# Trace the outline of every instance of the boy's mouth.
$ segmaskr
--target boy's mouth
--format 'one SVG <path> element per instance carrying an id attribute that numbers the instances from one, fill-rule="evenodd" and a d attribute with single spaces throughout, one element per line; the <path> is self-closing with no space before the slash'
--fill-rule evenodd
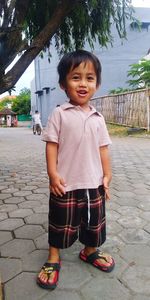
<path id="1" fill-rule="evenodd" d="M 87 91 L 85 90 L 80 90 L 76 92 L 80 95 L 84 95 L 83 96 L 87 94 Z"/>

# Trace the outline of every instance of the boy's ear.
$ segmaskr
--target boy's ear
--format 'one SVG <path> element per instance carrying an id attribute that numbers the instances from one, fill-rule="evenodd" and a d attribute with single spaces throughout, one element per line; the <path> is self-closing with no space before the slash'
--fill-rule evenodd
<path id="1" fill-rule="evenodd" d="M 65 85 L 64 84 L 60 84 L 60 88 L 65 91 L 66 89 Z"/>
<path id="2" fill-rule="evenodd" d="M 101 85 L 99 83 L 96 87 L 96 91 L 97 90 L 99 89 Z"/>

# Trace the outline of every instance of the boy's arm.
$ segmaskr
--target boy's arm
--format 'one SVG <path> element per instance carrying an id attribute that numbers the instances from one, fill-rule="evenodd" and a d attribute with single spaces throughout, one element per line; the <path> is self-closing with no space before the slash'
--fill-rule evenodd
<path id="1" fill-rule="evenodd" d="M 50 191 L 57 196 L 62 196 L 64 193 L 65 195 L 65 187 L 66 185 L 63 179 L 64 178 L 61 178 L 57 171 L 57 164 L 58 148 L 58 144 L 53 142 L 47 142 L 46 145 L 46 157 L 47 167 L 47 171 L 50 181 Z"/>
<path id="2" fill-rule="evenodd" d="M 110 200 L 109 185 L 112 178 L 111 164 L 110 159 L 109 151 L 108 146 L 103 146 L 101 147 L 100 148 L 100 154 L 102 166 L 104 176 L 103 177 L 103 183 L 105 191 L 106 199 L 106 200 Z"/>

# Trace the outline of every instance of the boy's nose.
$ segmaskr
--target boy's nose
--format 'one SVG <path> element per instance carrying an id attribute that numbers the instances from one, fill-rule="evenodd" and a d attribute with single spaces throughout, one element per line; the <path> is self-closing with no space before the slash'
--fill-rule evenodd
<path id="1" fill-rule="evenodd" d="M 84 78 L 80 80 L 80 86 L 86 86 L 87 85 L 86 78 L 85 80 Z"/>

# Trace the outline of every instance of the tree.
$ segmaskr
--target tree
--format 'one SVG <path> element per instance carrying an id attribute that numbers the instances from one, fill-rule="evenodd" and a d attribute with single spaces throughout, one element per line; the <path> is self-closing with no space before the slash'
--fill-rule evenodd
<path id="1" fill-rule="evenodd" d="M 13 88 L 15 84 L 33 60 L 44 48 L 49 46 L 52 38 L 54 37 L 57 50 L 61 48 L 61 52 L 72 49 L 82 48 L 87 40 L 91 46 L 93 46 L 93 42 L 97 40 L 101 46 L 106 46 L 112 39 L 110 29 L 112 22 L 115 23 L 120 37 L 124 37 L 126 33 L 125 30 L 125 19 L 131 17 L 132 9 L 130 6 L 130 0 L 73 0 L 4 0 L 0 0 L 0 22 L 1 26 L 0 31 L 0 94 Z M 6 71 L 7 67 L 12 63 L 17 54 L 20 54 L 19 60 L 15 64 L 9 71 Z"/>
<path id="2" fill-rule="evenodd" d="M 17 95 L 13 102 L 12 106 L 12 110 L 18 114 L 24 114 L 28 115 L 30 114 L 31 106 L 31 93 L 29 89 L 25 88 L 21 90 L 18 96 Z"/>
<path id="3" fill-rule="evenodd" d="M 118 87 L 118 88 L 110 90 L 109 93 L 109 95 L 120 94 L 125 93 L 129 91 L 131 91 L 127 88 Z"/>
<path id="4" fill-rule="evenodd" d="M 142 59 L 139 63 L 135 64 L 131 64 L 130 66 L 130 70 L 128 72 L 128 76 L 132 77 L 132 79 L 128 80 L 129 85 L 133 87 L 134 88 L 138 89 L 139 88 L 143 88 L 150 87 L 150 60 L 144 59 Z"/>
<path id="5" fill-rule="evenodd" d="M 5 97 L 0 103 L 0 110 L 1 110 L 8 107 L 10 105 L 11 107 L 12 101 L 9 97 Z"/>

